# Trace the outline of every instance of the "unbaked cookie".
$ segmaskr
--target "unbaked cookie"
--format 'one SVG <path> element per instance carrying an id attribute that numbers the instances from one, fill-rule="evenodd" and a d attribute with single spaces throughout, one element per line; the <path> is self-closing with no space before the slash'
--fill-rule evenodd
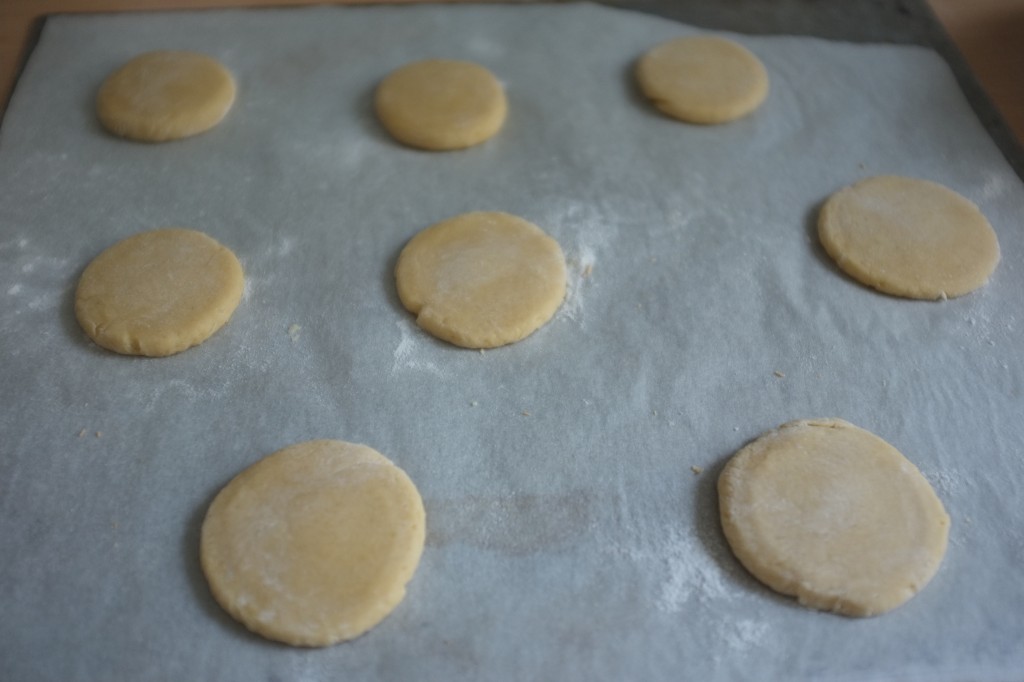
<path id="1" fill-rule="evenodd" d="M 698 36 L 677 38 L 655 46 L 642 56 L 636 67 L 636 76 L 640 89 L 662 113 L 686 122 L 700 124 L 716 124 L 728 122 L 750 114 L 762 104 L 769 92 L 769 78 L 764 65 L 753 53 L 735 42 L 715 36 Z"/>
<path id="2" fill-rule="evenodd" d="M 383 620 L 404 598 L 405 588 L 417 568 L 425 539 L 425 513 L 417 488 L 402 470 L 370 447 L 333 440 L 317 440 L 292 445 L 257 462 L 235 477 L 212 501 L 201 529 L 200 555 L 202 567 L 216 601 L 247 628 L 267 638 L 298 646 L 325 646 L 360 636 Z"/>
<path id="3" fill-rule="evenodd" d="M 100 346 L 125 355 L 167 356 L 201 343 L 219 329 L 228 320 L 240 301 L 244 286 L 244 275 L 239 261 L 230 250 L 201 232 L 180 228 L 165 228 L 134 235 L 107 248 L 87 266 L 78 283 L 75 300 L 76 317 L 87 335 Z"/>
<path id="4" fill-rule="evenodd" d="M 432 335 L 457 345 L 470 348 L 490 348 L 518 341 L 535 331 L 552 317 L 565 297 L 566 285 L 565 259 L 558 243 L 536 226 L 518 217 L 503 212 L 473 212 L 454 217 L 425 229 L 412 238 L 400 253 L 396 268 L 397 290 L 403 305 L 417 317 L 417 324 Z"/>
<path id="5" fill-rule="evenodd" d="M 460 149 L 481 143 L 496 134 L 504 123 L 507 107 L 503 86 L 489 70 L 472 62 L 436 59 L 411 63 L 392 72 L 378 86 L 375 96 L 376 113 L 382 125 L 395 139 L 409 146 L 436 151 Z"/>
<path id="6" fill-rule="evenodd" d="M 795 596 L 805 606 L 852 616 L 868 616 L 883 613 L 904 603 L 928 583 L 939 567 L 947 546 L 949 519 L 933 489 L 912 463 L 882 439 L 839 418 L 790 422 L 748 444 L 731 459 L 718 480 L 721 518 L 725 535 L 735 555 L 754 576 L 778 592 Z"/>
<path id="7" fill-rule="evenodd" d="M 162 142 L 191 136 L 209 130 L 223 119 L 235 101 L 236 89 L 233 77 L 219 62 L 205 55 L 183 51 L 154 51 L 137 56 L 109 76 L 99 89 L 96 104 L 98 118 L 107 130 L 119 136 L 145 142 Z"/>
<path id="8" fill-rule="evenodd" d="M 963 295 L 983 286 L 994 271 L 1000 258 L 1000 250 L 995 232 L 977 206 L 952 190 L 933 182 L 897 176 L 879 176 L 866 179 L 833 194 L 821 209 L 818 227 L 821 244 L 842 270 L 860 282 L 888 294 L 917 299 L 939 299 Z"/>

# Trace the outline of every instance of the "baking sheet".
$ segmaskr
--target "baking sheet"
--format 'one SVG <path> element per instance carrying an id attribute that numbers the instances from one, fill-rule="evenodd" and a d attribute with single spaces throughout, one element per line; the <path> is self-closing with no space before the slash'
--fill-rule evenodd
<path id="1" fill-rule="evenodd" d="M 1022 523 L 1024 363 L 1020 338 L 1024 189 L 972 113 L 945 63 L 927 48 L 732 34 L 766 62 L 773 90 L 756 115 L 727 126 L 691 127 L 660 116 L 635 95 L 630 65 L 648 46 L 701 29 L 655 17 L 585 4 L 562 6 L 435 6 L 226 11 L 59 17 L 48 21 L 0 130 L 0 373 L 4 388 L 0 458 L 0 678 L 7 680 L 643 679 L 1014 680 L 1024 668 L 1024 527 Z M 213 603 L 198 566 L 198 531 L 207 506 L 220 487 L 249 464 L 285 445 L 316 437 L 368 443 L 404 467 L 425 497 L 428 545 L 404 603 L 379 626 L 354 642 L 319 650 L 292 649 L 252 636 Z M 729 455 L 761 432 L 793 418 L 839 416 L 887 438 L 928 476 L 953 519 L 949 551 L 934 581 L 907 605 L 882 617 L 858 620 L 805 610 L 754 581 L 731 556 L 719 529 L 714 482 Z M 563 245 L 570 268 L 570 292 L 556 318 L 524 342 L 483 353 L 451 347 L 420 332 L 396 298 L 391 272 L 399 250 L 416 231 L 459 212 L 507 210 L 540 225 Z M 819 203 L 840 186 L 879 172 L 912 175 L 946 184 L 978 203 L 998 233 L 1004 259 L 987 288 L 959 300 L 918 303 L 877 294 L 840 274 L 817 244 L 813 227 Z M 74 285 L 89 259 L 125 235 L 169 224 L 199 228 L 234 249 L 246 269 L 247 293 L 229 324 L 205 344 L 165 360 L 119 357 L 88 343 L 72 317 Z M 223 125 L 200 137 L 154 147 L 104 134 L 92 115 L 92 97 L 105 75 L 138 52 L 163 48 L 200 50 L 223 60 L 239 81 L 239 100 Z M 492 69 L 507 86 L 510 114 L 501 135 L 475 149 L 440 155 L 395 145 L 374 122 L 372 88 L 391 68 L 430 56 L 471 59 Z"/>

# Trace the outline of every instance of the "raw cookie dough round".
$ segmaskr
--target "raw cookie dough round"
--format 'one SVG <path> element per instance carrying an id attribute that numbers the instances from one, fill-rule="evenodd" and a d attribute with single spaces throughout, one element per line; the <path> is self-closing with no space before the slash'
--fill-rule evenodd
<path id="1" fill-rule="evenodd" d="M 713 36 L 677 38 L 653 47 L 637 62 L 636 77 L 641 90 L 663 113 L 686 122 L 700 124 L 719 124 L 740 118 L 756 110 L 766 98 L 769 88 L 768 74 L 762 62 L 751 52 L 733 41 Z"/>
<path id="2" fill-rule="evenodd" d="M 334 440 L 318 440 L 296 444 L 268 456 L 240 473 L 212 501 L 202 527 L 200 549 L 201 565 L 215 599 L 237 620 L 264 637 L 298 646 L 325 646 L 357 637 L 380 623 L 404 599 L 405 587 L 417 568 L 425 539 L 425 513 L 419 493 L 405 472 L 370 447 Z"/>
<path id="3" fill-rule="evenodd" d="M 437 151 L 460 149 L 481 143 L 496 134 L 504 123 L 507 107 L 503 86 L 489 70 L 471 62 L 435 59 L 411 63 L 392 72 L 378 86 L 375 96 L 376 113 L 381 123 L 395 139 L 410 146 Z"/>
<path id="4" fill-rule="evenodd" d="M 975 204 L 944 186 L 928 181 L 896 176 L 875 176 L 835 192 L 822 206 L 818 225 L 819 237 L 825 249 L 843 271 L 862 283 L 889 294 L 915 299 L 939 299 L 963 295 L 983 286 L 995 269 L 1001 255 L 995 231 Z"/>
<path id="5" fill-rule="evenodd" d="M 227 322 L 240 301 L 244 286 L 244 276 L 240 263 L 230 250 L 201 232 L 182 228 L 165 228 L 136 234 L 119 242 L 104 251 L 87 266 L 79 280 L 75 300 L 76 317 L 88 336 L 100 346 L 119 353 L 157 357 L 171 355 L 203 342 Z"/>
<path id="6" fill-rule="evenodd" d="M 754 576 L 778 592 L 796 596 L 802 605 L 852 616 L 868 616 L 882 613 L 903 604 L 928 583 L 938 568 L 946 548 L 950 520 L 930 485 L 913 464 L 882 439 L 839 418 L 790 422 L 748 444 L 731 459 L 718 480 L 721 517 L 725 535 L 735 555 Z"/>
<path id="7" fill-rule="evenodd" d="M 503 212 L 471 212 L 454 217 L 425 229 L 412 238 L 401 252 L 396 267 L 397 290 L 403 305 L 416 316 L 419 326 L 436 337 L 467 348 L 491 348 L 515 342 L 529 335 L 552 317 L 564 298 L 566 289 L 565 259 L 559 244 L 536 226 L 518 217 Z"/>
<path id="8" fill-rule="evenodd" d="M 126 138 L 148 142 L 159 142 L 178 139 L 204 132 L 220 122 L 232 106 L 236 92 L 235 82 L 230 73 L 217 61 L 205 55 L 183 51 L 156 51 L 138 55 L 109 76 L 99 90 L 96 103 L 98 119 L 109 132 Z"/>

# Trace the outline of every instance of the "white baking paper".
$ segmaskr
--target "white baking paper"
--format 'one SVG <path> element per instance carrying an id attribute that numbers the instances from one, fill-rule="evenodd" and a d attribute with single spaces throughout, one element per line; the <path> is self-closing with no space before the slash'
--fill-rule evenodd
<path id="1" fill-rule="evenodd" d="M 1024 417 L 1023 187 L 976 119 L 943 61 L 926 48 L 733 35 L 768 66 L 772 93 L 755 115 L 728 125 L 697 128 L 663 117 L 637 95 L 631 76 L 633 61 L 656 42 L 702 30 L 640 14 L 575 3 L 567 6 L 433 6 L 188 12 L 56 17 L 48 21 L 0 129 L 0 370 L 4 406 L 0 421 L 0 677 L 4 680 L 878 680 L 1011 680 L 1024 671 Z M 425 498 L 428 544 L 403 604 L 379 626 L 356 641 L 318 650 L 289 648 L 251 635 L 213 602 L 198 565 L 198 532 L 215 492 L 245 467 L 285 445 L 318 437 L 370 444 L 408 472 Z M 835 416 L 854 422 L 891 442 L 924 472 L 953 518 L 949 550 L 936 578 L 906 606 L 878 618 L 852 619 L 805 609 L 759 585 L 731 556 L 719 526 L 714 482 L 728 456 L 766 430 L 792 419 Z M 481 353 L 452 347 L 421 332 L 396 298 L 391 271 L 400 248 L 419 229 L 468 210 L 505 210 L 535 222 L 560 242 L 567 256 L 571 291 L 555 319 L 522 343 Z M 947 185 L 977 203 L 998 232 L 1004 258 L 988 287 L 958 300 L 925 302 L 889 298 L 839 273 L 815 240 L 816 210 L 831 191 L 882 172 L 920 177 Z M 247 293 L 228 325 L 203 345 L 165 359 L 129 358 L 89 343 L 73 318 L 73 295 L 80 271 L 104 248 L 135 232 L 171 225 L 201 229 L 236 251 L 246 270 Z M 95 91 L 107 74 L 140 51 L 191 48 L 222 60 L 239 81 L 238 102 L 221 126 L 196 138 L 156 146 L 106 135 L 92 113 Z M 429 56 L 474 60 L 495 72 L 507 88 L 510 116 L 498 137 L 465 152 L 428 153 L 396 145 L 375 122 L 370 97 L 381 77 L 402 64 Z"/>

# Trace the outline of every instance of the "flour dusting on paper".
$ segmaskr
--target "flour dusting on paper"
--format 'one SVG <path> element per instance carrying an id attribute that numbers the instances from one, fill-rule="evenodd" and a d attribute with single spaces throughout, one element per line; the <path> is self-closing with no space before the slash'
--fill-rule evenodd
<path id="1" fill-rule="evenodd" d="M 985 201 L 992 200 L 1004 196 L 1011 188 L 1012 179 L 1008 176 L 1002 173 L 993 173 L 988 176 L 980 189 L 979 198 Z"/>
<path id="2" fill-rule="evenodd" d="M 949 504 L 949 499 L 957 496 L 963 486 L 963 482 L 959 473 L 951 470 L 933 470 L 935 471 L 923 472 L 929 483 L 941 493 L 943 497 L 947 498 L 944 504 Z"/>
<path id="3" fill-rule="evenodd" d="M 697 536 L 673 526 L 665 526 L 652 533 L 635 531 L 626 534 L 632 539 L 628 542 L 613 542 L 608 545 L 610 551 L 628 559 L 641 574 L 651 577 L 656 585 L 652 590 L 650 598 L 658 611 L 672 614 L 682 612 L 691 600 L 703 603 L 732 600 L 740 593 L 730 588 L 722 567 L 718 565 Z"/>
<path id="4" fill-rule="evenodd" d="M 29 242 L 26 238 L 18 238 L 0 244 L 0 252 L 10 250 L 18 253 L 13 258 L 12 267 L 6 268 L 0 275 L 0 286 L 13 300 L 13 307 L 5 311 L 4 319 L 9 315 L 16 316 L 26 311 L 38 312 L 51 311 L 58 307 L 63 297 L 67 295 L 66 279 L 71 269 L 71 260 L 67 257 L 53 256 L 42 253 L 33 253 L 28 250 Z M 18 278 L 13 281 L 6 278 Z M 73 288 L 78 283 L 71 283 Z"/>
<path id="5" fill-rule="evenodd" d="M 674 528 L 667 531 L 665 539 L 655 546 L 630 550 L 628 554 L 633 561 L 643 567 L 652 567 L 659 572 L 659 591 L 654 606 L 661 612 L 674 613 L 681 612 L 690 600 L 711 601 L 733 598 L 724 580 L 722 570 L 701 547 L 697 538 L 683 533 Z"/>
<path id="6" fill-rule="evenodd" d="M 656 585 L 649 596 L 656 611 L 670 615 L 692 613 L 698 608 L 707 613 L 733 613 L 724 609 L 724 603 L 734 601 L 744 595 L 740 591 L 729 586 L 727 576 L 723 569 L 706 550 L 696 536 L 674 527 L 666 527 L 658 533 L 660 539 L 632 546 L 624 545 L 613 547 L 613 551 L 626 556 L 641 573 L 652 576 Z M 740 651 L 763 645 L 769 631 L 768 624 L 754 618 L 737 619 L 725 617 L 716 619 L 702 617 L 702 623 L 712 629 L 715 641 L 724 642 L 730 651 Z"/>
<path id="7" fill-rule="evenodd" d="M 732 627 L 723 628 L 724 638 L 730 648 L 741 650 L 762 644 L 768 632 L 768 626 L 766 622 L 749 619 L 744 619 L 735 622 Z"/>
<path id="8" fill-rule="evenodd" d="M 245 276 L 244 281 L 242 297 L 242 301 L 249 301 L 251 297 L 255 285 L 253 276 Z M 243 262 L 243 272 L 245 272 L 245 265 Z"/>
<path id="9" fill-rule="evenodd" d="M 281 257 L 289 255 L 295 247 L 295 240 L 293 237 L 283 236 L 278 240 L 278 243 L 276 249 L 276 256 Z"/>
<path id="10" fill-rule="evenodd" d="M 555 318 L 564 318 L 578 323 L 583 327 L 583 290 L 591 286 L 590 282 L 596 262 L 596 258 L 593 250 L 585 246 L 578 248 L 576 252 L 567 256 L 566 261 L 567 270 L 566 291 L 566 296 Z"/>
<path id="11" fill-rule="evenodd" d="M 392 376 L 403 370 L 410 370 L 426 372 L 441 378 L 445 376 L 435 362 L 417 357 L 417 351 L 423 346 L 417 342 L 418 329 L 413 322 L 405 318 L 395 323 L 401 334 L 400 341 L 394 352 L 391 372 Z"/>
<path id="12" fill-rule="evenodd" d="M 570 247 L 562 246 L 566 253 L 567 281 L 566 297 L 555 319 L 568 319 L 584 327 L 584 292 L 595 286 L 594 281 L 595 272 L 598 266 L 598 254 L 603 251 L 614 238 L 618 230 L 611 217 L 603 214 L 600 208 L 588 202 L 565 200 L 557 216 L 545 219 L 544 224 L 562 235 L 573 234 L 575 243 Z"/>

